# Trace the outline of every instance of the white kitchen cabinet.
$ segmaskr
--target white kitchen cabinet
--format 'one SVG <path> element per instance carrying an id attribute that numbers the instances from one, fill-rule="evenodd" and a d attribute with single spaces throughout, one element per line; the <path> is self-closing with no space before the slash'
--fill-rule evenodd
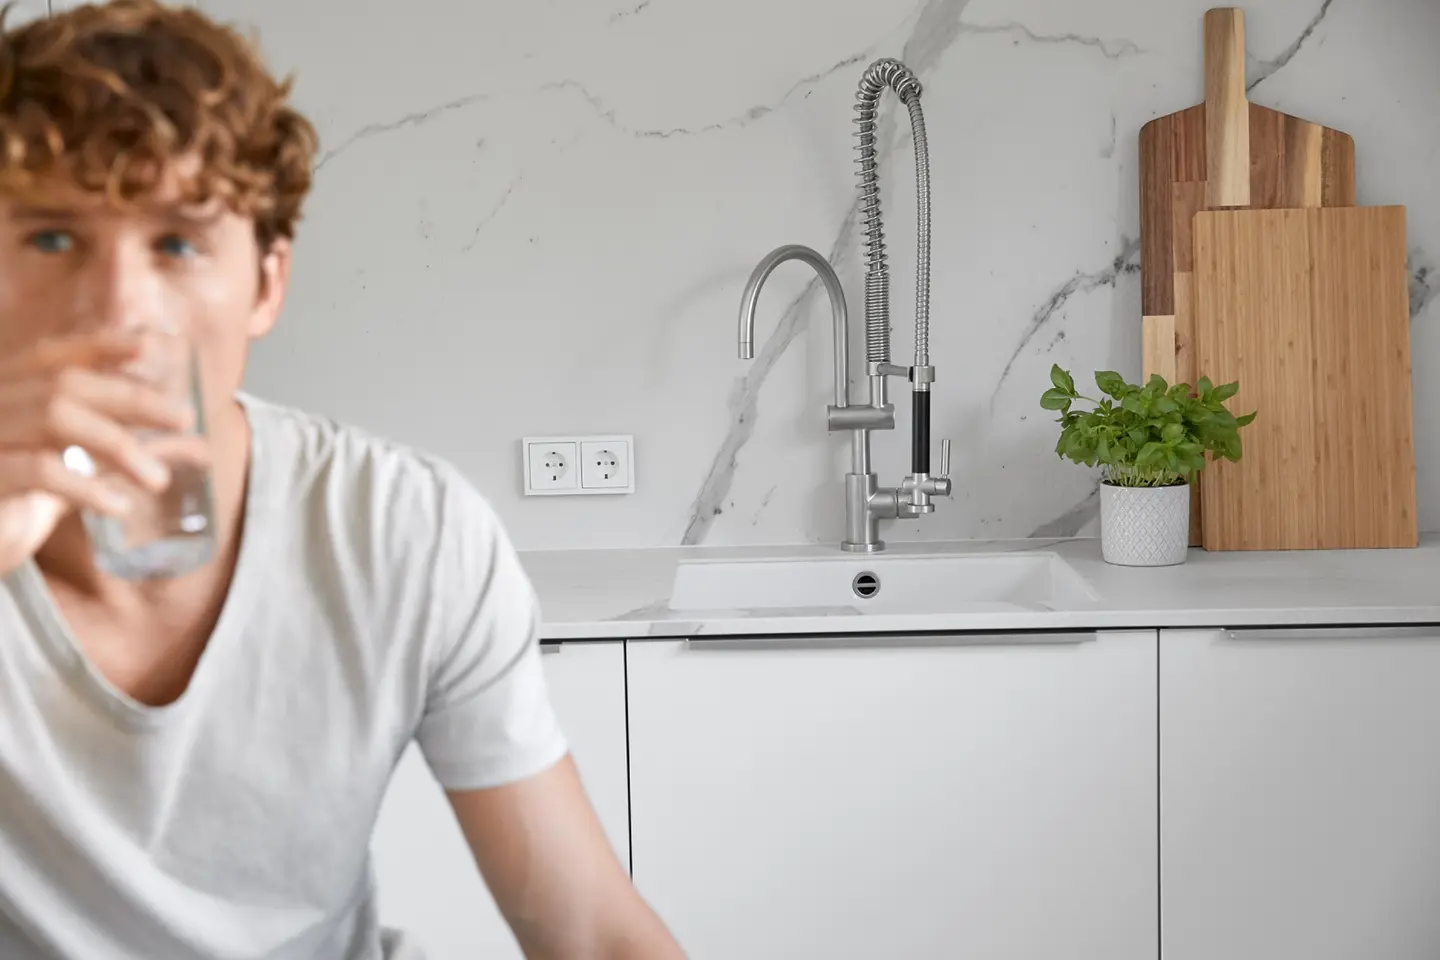
<path id="1" fill-rule="evenodd" d="M 436 784 L 417 749 L 412 746 L 400 764 L 380 815 L 372 847 L 383 924 L 404 928 L 421 942 L 429 960 L 520 959 L 520 950 L 483 883 L 441 788 Z M 627 867 L 629 862 L 624 644 L 618 642 L 568 643 L 549 649 L 544 659 L 551 696 L 589 796 L 614 847 Z"/>
<path id="2" fill-rule="evenodd" d="M 1440 627 L 1226 631 L 1165 631 L 1160 645 L 1162 920 L 1164 960 L 1356 960 L 1431 960 L 1440 955 Z"/>
<path id="3" fill-rule="evenodd" d="M 833 958 L 929 960 L 1155 960 L 1158 946 L 1156 631 L 1093 634 L 845 640 L 635 642 L 628 651 L 634 877 L 639 888 L 675 932 L 694 960 Z"/>

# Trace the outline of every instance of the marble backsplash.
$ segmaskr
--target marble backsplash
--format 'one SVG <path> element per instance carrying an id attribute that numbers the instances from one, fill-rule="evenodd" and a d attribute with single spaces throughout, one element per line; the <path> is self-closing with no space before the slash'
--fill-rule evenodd
<path id="1" fill-rule="evenodd" d="M 287 312 L 280 329 L 254 352 L 249 388 L 433 450 L 457 462 L 491 498 L 522 548 L 830 541 L 840 537 L 846 442 L 823 428 L 832 364 L 828 303 L 804 265 L 782 266 L 762 297 L 755 362 L 735 358 L 740 290 L 757 259 L 780 243 L 807 243 L 832 257 L 849 294 L 852 319 L 863 314 L 851 119 L 856 82 L 871 59 L 896 55 L 922 76 L 933 180 L 932 357 L 937 367 L 934 435 L 953 439 L 955 496 L 924 522 L 891 525 L 890 539 L 1069 535 L 1092 530 L 1098 506 L 1094 476 L 1054 458 L 1052 417 L 1037 408 L 1050 364 L 1139 374 L 1137 137 L 1143 122 L 1201 99 L 1200 0 L 728 0 L 556 0 L 546 3 L 205 0 L 209 12 L 255 25 L 272 63 L 297 75 L 297 93 L 325 140 Z M 1440 177 L 1439 5 L 1432 0 L 1255 0 L 1247 9 L 1252 99 L 1355 135 L 1361 203 L 1410 207 L 1418 457 L 1423 526 L 1440 527 L 1439 339 Z M 634 433 L 639 491 L 630 497 L 523 498 L 518 438 L 536 433 Z M 897 359 L 911 352 L 914 250 L 913 156 L 903 112 L 889 95 L 882 103 L 882 169 Z M 898 430 L 875 443 L 883 482 L 894 482 L 908 464 L 907 403 Z"/>

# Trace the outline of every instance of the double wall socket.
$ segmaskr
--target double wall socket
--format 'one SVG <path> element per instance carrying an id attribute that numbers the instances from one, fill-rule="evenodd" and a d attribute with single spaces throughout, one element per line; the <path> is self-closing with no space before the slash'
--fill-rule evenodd
<path id="1" fill-rule="evenodd" d="M 522 458 L 525 496 L 541 496 L 624 494 L 634 492 L 634 438 L 625 434 L 594 436 L 531 437 L 522 439 Z"/>

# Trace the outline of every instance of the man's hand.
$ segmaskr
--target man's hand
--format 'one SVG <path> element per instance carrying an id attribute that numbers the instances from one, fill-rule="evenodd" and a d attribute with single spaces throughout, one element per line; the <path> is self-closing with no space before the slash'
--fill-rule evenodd
<path id="1" fill-rule="evenodd" d="M 83 449 L 102 470 L 114 471 L 148 491 L 162 492 L 170 481 L 167 468 L 144 451 L 136 432 L 145 429 L 168 431 L 185 429 L 189 414 L 173 408 L 157 390 L 119 372 L 121 367 L 138 356 L 141 342 L 120 330 L 44 342 L 17 358 L 0 363 L 0 577 L 10 574 L 37 551 L 69 510 L 78 507 L 112 515 L 125 513 L 127 503 L 113 483 L 69 469 L 63 461 L 64 450 L 74 445 Z"/>
<path id="2" fill-rule="evenodd" d="M 654 912 L 641 899 L 613 851 L 584 792 L 572 759 L 567 757 L 547 771 L 522 782 L 488 790 L 450 792 L 449 797 L 485 881 L 529 960 L 683 960 L 685 955 Z"/>

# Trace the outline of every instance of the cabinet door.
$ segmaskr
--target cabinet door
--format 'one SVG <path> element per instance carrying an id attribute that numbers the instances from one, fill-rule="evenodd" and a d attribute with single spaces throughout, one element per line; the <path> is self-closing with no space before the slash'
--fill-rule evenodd
<path id="1" fill-rule="evenodd" d="M 1309 960 L 1434 960 L 1440 949 L 1440 627 L 1419 630 L 1165 631 L 1161 643 L 1162 924 L 1165 960 L 1270 960 L 1282 957 Z"/>
<path id="2" fill-rule="evenodd" d="M 1154 960 L 1157 951 L 1156 632 L 893 640 L 636 642 L 628 650 L 634 875 L 637 884 L 695 960 L 793 960 L 800 957 L 926 960 Z"/>
<path id="3" fill-rule="evenodd" d="M 434 780 L 417 749 L 412 746 L 400 764 L 380 815 L 372 848 L 382 923 L 407 930 L 427 952 L 427 960 L 469 960 L 476 957 L 521 959 L 520 950 L 483 883 L 442 790 Z M 569 643 L 549 649 L 544 659 L 551 696 L 589 796 L 617 852 L 628 867 L 629 857 L 624 655 L 623 642 Z"/>

